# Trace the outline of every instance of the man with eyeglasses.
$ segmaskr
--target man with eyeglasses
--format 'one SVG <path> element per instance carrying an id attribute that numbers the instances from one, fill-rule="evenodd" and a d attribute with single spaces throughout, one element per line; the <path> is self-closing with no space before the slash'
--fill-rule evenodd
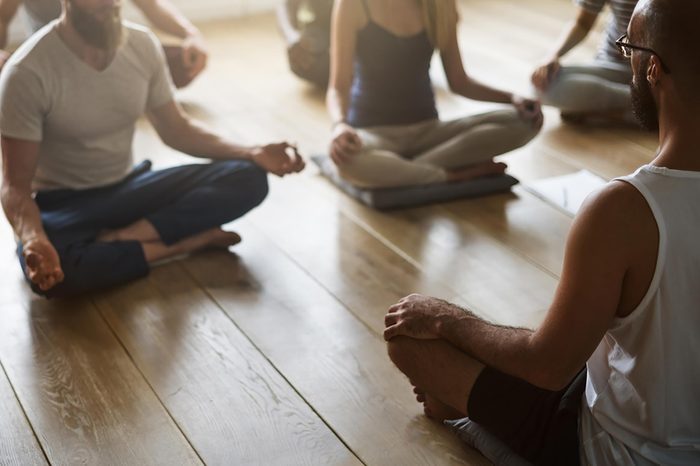
<path id="1" fill-rule="evenodd" d="M 551 57 L 534 71 L 531 79 L 536 91 L 544 104 L 558 108 L 564 121 L 587 124 L 629 123 L 634 121 L 630 100 L 629 85 L 631 74 L 629 64 L 616 50 L 615 41 L 627 28 L 637 0 L 574 0 L 579 8 L 577 18 L 563 35 L 557 48 Z M 597 54 L 592 63 L 577 65 L 561 65 L 560 60 L 586 38 L 606 5 L 610 8 L 611 16 Z"/>
<path id="2" fill-rule="evenodd" d="M 492 459 L 513 458 L 513 453 L 536 465 L 700 465 L 700 307 L 700 249 L 696 243 L 700 222 L 700 155 L 697 136 L 700 129 L 700 36 L 697 32 L 700 4 L 697 0 L 640 0 L 626 34 L 616 42 L 633 70 L 631 94 L 635 114 L 645 128 L 659 131 L 660 146 L 655 159 L 632 174 L 615 180 L 590 197 L 575 220 L 569 235 L 561 280 L 553 302 L 542 324 L 535 330 L 496 326 L 448 302 L 419 295 L 409 296 L 390 308 L 385 320 L 389 354 L 399 369 L 407 375 L 427 415 L 441 420 L 470 417 L 459 421 L 460 434 Z"/>

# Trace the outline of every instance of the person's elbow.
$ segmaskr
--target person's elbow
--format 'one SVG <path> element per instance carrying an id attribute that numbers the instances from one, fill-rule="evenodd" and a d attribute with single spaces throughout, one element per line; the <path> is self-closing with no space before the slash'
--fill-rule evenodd
<path id="1" fill-rule="evenodd" d="M 574 22 L 574 26 L 583 37 L 587 36 L 593 28 L 595 24 L 598 14 L 587 11 L 582 9 Z"/>
<path id="2" fill-rule="evenodd" d="M 538 347 L 533 335 L 529 343 L 529 347 L 526 353 L 530 355 L 527 361 L 523 361 L 524 372 L 521 376 L 525 381 L 537 387 L 551 391 L 559 391 L 567 387 L 576 375 L 579 373 L 585 362 L 580 362 L 578 358 L 572 354 L 547 348 Z"/>
<path id="3" fill-rule="evenodd" d="M 472 93 L 473 88 L 471 79 L 463 72 L 458 72 L 456 73 L 447 73 L 446 76 L 449 91 L 455 94 L 464 96 L 469 97 Z"/>

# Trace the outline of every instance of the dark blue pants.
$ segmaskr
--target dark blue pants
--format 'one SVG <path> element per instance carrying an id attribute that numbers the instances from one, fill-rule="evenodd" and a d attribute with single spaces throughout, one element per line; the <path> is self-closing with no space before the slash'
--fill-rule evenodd
<path id="1" fill-rule="evenodd" d="M 122 228 L 141 219 L 151 222 L 165 244 L 170 245 L 193 235 L 237 219 L 262 202 L 268 193 L 267 174 L 253 163 L 242 161 L 228 161 L 176 167 L 152 172 L 148 161 L 138 166 L 125 180 L 110 186 L 84 190 L 65 190 L 38 192 L 36 198 L 45 231 L 59 254 L 65 277 L 64 281 L 46 292 L 33 285 L 34 292 L 50 298 L 73 296 L 118 285 L 148 275 L 149 268 L 140 241 L 95 242 L 97 235 L 104 230 Z M 25 269 L 20 246 L 18 251 L 23 270 Z"/>

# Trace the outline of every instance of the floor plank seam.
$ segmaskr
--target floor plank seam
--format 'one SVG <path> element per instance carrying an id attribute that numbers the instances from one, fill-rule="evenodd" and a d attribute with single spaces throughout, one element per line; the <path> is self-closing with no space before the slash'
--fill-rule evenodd
<path id="1" fill-rule="evenodd" d="M 21 401 L 13 384 L 2 362 L 0 357 L 0 369 L 4 375 L 8 382 L 17 402 L 27 423 L 30 428 L 35 439 L 41 451 L 46 462 L 46 464 L 51 465 L 48 455 L 36 431 L 34 426 L 30 420 L 25 408 Z"/>
<path id="2" fill-rule="evenodd" d="M 340 297 L 336 295 L 333 291 L 329 289 L 308 270 L 285 250 L 285 249 L 272 238 L 265 233 L 264 230 L 254 223 L 250 222 L 256 231 L 257 230 L 260 235 L 265 237 L 270 242 L 286 257 L 309 278 L 317 284 L 333 298 L 338 303 L 351 314 L 354 319 L 367 329 L 370 333 L 378 338 L 383 338 L 375 330 L 342 301 Z"/>
<path id="3" fill-rule="evenodd" d="M 187 445 L 189 445 L 195 455 L 202 465 L 208 464 L 203 459 L 200 453 L 187 436 L 181 426 L 174 417 L 137 363 L 129 351 L 124 343 L 110 323 L 96 299 L 90 297 L 90 301 L 98 312 L 101 318 L 120 346 L 123 350 L 127 357 L 131 362 L 134 368 L 143 379 L 155 398 L 173 423 L 177 430 L 182 436 Z"/>
<path id="4" fill-rule="evenodd" d="M 226 311 L 224 307 L 197 278 L 189 269 L 181 264 L 177 264 L 199 287 L 203 292 L 214 304 L 241 334 L 274 370 L 288 385 L 293 392 L 297 395 L 333 434 L 353 455 L 358 461 L 367 466 L 366 462 L 361 459 L 358 455 L 336 430 L 316 409 L 313 404 L 308 401 L 297 388 L 246 332 L 242 329 L 231 315 Z M 306 275 L 315 280 L 298 263 L 293 263 Z M 275 244 L 282 254 L 287 255 L 285 251 L 281 250 L 277 244 Z M 339 302 L 341 306 L 346 307 L 333 295 L 334 299 Z M 353 312 L 348 311 L 357 319 Z M 325 290 L 330 294 L 329 290 Z"/>

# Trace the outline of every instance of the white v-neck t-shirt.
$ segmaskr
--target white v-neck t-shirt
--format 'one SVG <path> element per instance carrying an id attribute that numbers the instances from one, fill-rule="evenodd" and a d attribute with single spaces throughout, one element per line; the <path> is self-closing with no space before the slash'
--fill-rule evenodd
<path id="1" fill-rule="evenodd" d="M 68 48 L 56 31 L 57 22 L 53 21 L 43 28 L 20 47 L 7 63 L 0 78 L 0 132 L 3 136 L 40 143 L 38 166 L 32 185 L 34 190 L 83 189 L 105 186 L 120 181 L 129 173 L 133 164 L 132 145 L 136 122 L 146 111 L 166 104 L 174 98 L 174 90 L 162 50 L 154 35 L 146 28 L 125 22 L 123 42 L 109 66 L 101 72 L 91 67 Z"/>

